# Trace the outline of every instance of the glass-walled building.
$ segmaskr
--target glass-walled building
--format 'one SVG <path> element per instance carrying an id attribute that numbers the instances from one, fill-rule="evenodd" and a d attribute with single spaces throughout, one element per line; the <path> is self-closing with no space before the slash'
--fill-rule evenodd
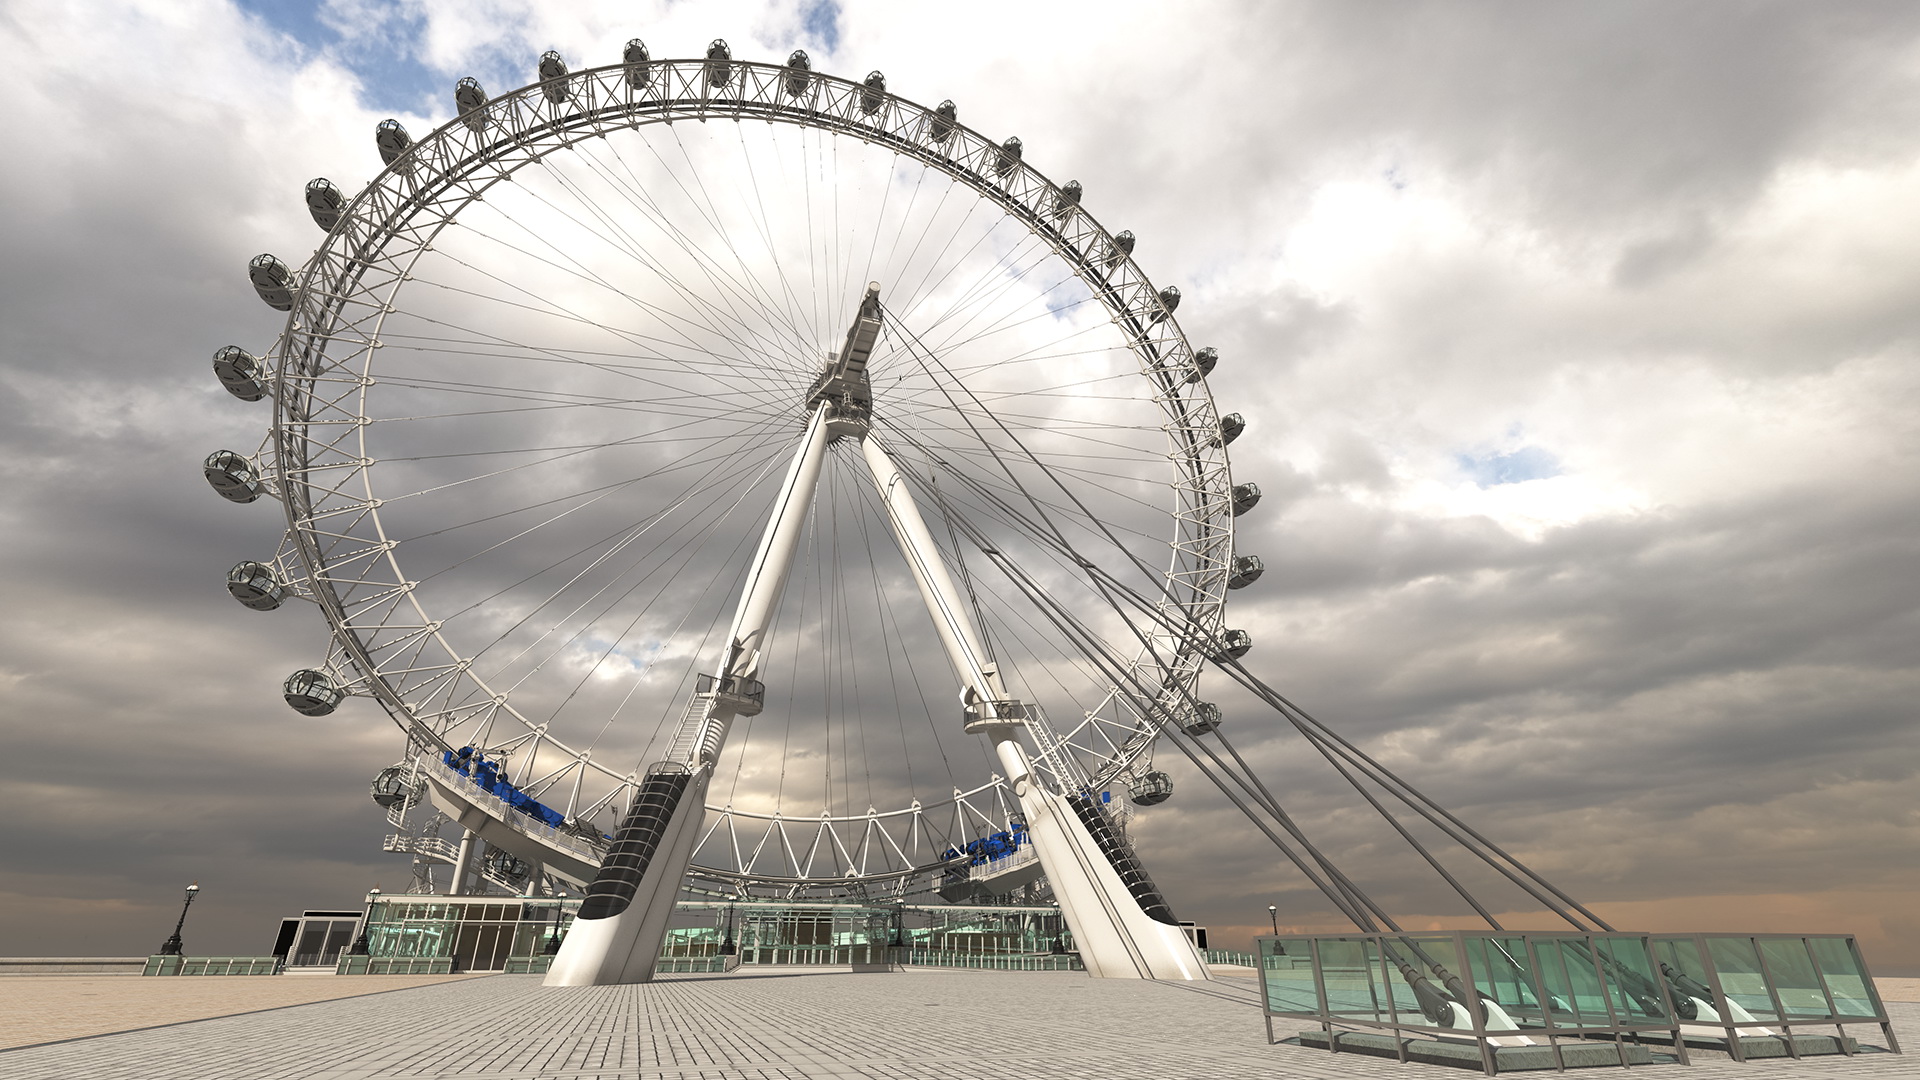
<path id="1" fill-rule="evenodd" d="M 820 965 L 891 962 L 961 966 L 1067 968 L 1078 966 L 1064 922 L 1055 906 L 863 905 L 798 902 L 682 901 L 662 952 L 663 959 L 689 962 L 738 956 L 738 963 Z M 400 895 L 379 898 L 370 908 L 367 921 L 367 956 L 342 956 L 343 972 L 541 971 L 564 939 L 581 898 L 456 897 Z"/>

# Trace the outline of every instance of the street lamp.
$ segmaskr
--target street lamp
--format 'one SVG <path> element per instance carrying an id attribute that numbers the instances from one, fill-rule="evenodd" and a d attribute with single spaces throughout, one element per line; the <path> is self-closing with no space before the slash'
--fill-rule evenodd
<path id="1" fill-rule="evenodd" d="M 173 933 L 161 947 L 160 955 L 178 956 L 183 955 L 183 944 L 181 933 L 188 908 L 196 897 L 200 887 L 196 881 L 185 888 L 185 899 L 180 917 Z"/>
<path id="2" fill-rule="evenodd" d="M 734 918 L 735 910 L 734 901 L 730 900 L 727 909 L 725 937 L 719 949 L 719 956 L 732 956 L 737 955 L 738 951 L 734 936 Z"/>
<path id="3" fill-rule="evenodd" d="M 1269 904 L 1270 919 L 1272 923 L 1273 932 L 1276 937 L 1278 936 L 1277 915 L 1277 906 Z"/>
<path id="4" fill-rule="evenodd" d="M 362 921 L 359 935 L 349 950 L 349 955 L 364 956 L 369 954 L 368 932 L 371 919 L 373 906 L 382 894 L 377 885 L 366 894 L 365 899 L 367 910 Z"/>

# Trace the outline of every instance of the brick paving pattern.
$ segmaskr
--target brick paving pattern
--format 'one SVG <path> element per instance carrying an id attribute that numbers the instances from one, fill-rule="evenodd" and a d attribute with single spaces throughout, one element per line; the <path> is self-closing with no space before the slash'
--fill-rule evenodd
<path id="1" fill-rule="evenodd" d="M 1229 976 L 1199 985 L 1088 979 L 1085 975 L 919 969 L 887 974 L 772 968 L 721 976 L 670 976 L 646 985 L 548 990 L 536 976 L 490 976 L 0 1052 L 0 1079 L 9 1080 L 769 1080 L 1215 1080 L 1358 1077 L 1433 1078 L 1472 1076 L 1471 1072 L 1266 1043 L 1254 980 Z M 1920 1077 L 1920 1055 L 1763 1061 L 1738 1066 L 1721 1055 L 1695 1051 L 1695 1067 L 1645 1066 L 1674 1080 Z M 1902 1035 L 1920 1044 L 1920 1003 L 1890 1005 Z M 392 987 L 405 979 L 375 977 L 366 981 Z M 185 983 L 192 980 L 126 980 L 122 983 Z M 208 983 L 274 980 L 208 979 Z"/>

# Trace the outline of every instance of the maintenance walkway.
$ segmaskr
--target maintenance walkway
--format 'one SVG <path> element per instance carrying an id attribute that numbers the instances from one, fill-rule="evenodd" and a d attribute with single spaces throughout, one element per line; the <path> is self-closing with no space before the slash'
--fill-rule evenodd
<path id="1" fill-rule="evenodd" d="M 1094 979 L 1075 973 L 919 969 L 859 975 L 842 969 L 765 968 L 720 975 L 667 976 L 647 985 L 546 989 L 537 976 L 488 976 L 410 985 L 403 979 L 357 979 L 362 995 L 281 1007 L 0 1050 L 0 1078 L 7 1080 L 807 1080 L 1084 1080 L 1208 1080 L 1381 1077 L 1409 1080 L 1470 1076 L 1478 1073 L 1266 1043 L 1254 979 L 1229 976 L 1201 985 Z M 1854 1058 L 1733 1064 L 1722 1055 L 1696 1051 L 1694 1068 L 1656 1064 L 1631 1071 L 1580 1070 L 1586 1076 L 1668 1077 L 1672 1080 L 1799 1080 L 1803 1077 L 1912 1078 L 1920 1075 L 1920 1055 L 1864 1054 Z M 98 1014 L 157 1015 L 151 1002 L 172 992 L 245 994 L 247 984 L 334 983 L 345 980 L 226 977 L 205 979 L 100 979 L 89 1009 Z M 4 979 L 9 1010 L 60 990 L 55 977 Z M 1920 1004 L 1890 1004 L 1902 1040 L 1920 1047 Z"/>

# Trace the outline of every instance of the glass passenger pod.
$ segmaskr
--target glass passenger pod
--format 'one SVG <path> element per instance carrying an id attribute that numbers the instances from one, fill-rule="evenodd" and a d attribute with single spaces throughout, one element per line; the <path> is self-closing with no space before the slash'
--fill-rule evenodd
<path id="1" fill-rule="evenodd" d="M 884 102 L 886 93 L 886 81 L 882 72 L 875 70 L 866 75 L 859 93 L 861 111 L 870 116 L 878 112 Z"/>
<path id="2" fill-rule="evenodd" d="M 1136 241 L 1135 235 L 1129 230 L 1124 230 L 1114 237 L 1106 261 L 1107 268 L 1111 270 L 1131 255 L 1135 247 Z"/>
<path id="3" fill-rule="evenodd" d="M 255 561 L 241 561 L 230 569 L 227 580 L 227 589 L 234 599 L 247 608 L 258 611 L 271 611 L 281 606 L 286 594 L 286 589 L 269 565 Z"/>
<path id="4" fill-rule="evenodd" d="M 1222 417 L 1220 421 L 1221 445 L 1231 444 L 1243 433 L 1247 425 L 1244 415 L 1236 412 Z"/>
<path id="5" fill-rule="evenodd" d="M 1243 588 L 1257 581 L 1264 572 L 1264 563 L 1257 555 L 1244 555 L 1234 557 L 1231 567 L 1231 571 L 1227 583 L 1229 589 L 1238 589 Z"/>
<path id="6" fill-rule="evenodd" d="M 635 91 L 643 90 L 650 84 L 651 76 L 650 54 L 642 39 L 635 38 L 628 41 L 623 50 L 623 62 L 626 67 L 626 79 L 629 87 Z"/>
<path id="7" fill-rule="evenodd" d="M 220 450 L 209 456 L 203 464 L 204 476 L 215 491 L 227 500 L 238 503 L 251 503 L 261 496 L 264 489 L 257 471 L 247 458 L 231 450 Z"/>
<path id="8" fill-rule="evenodd" d="M 266 393 L 262 362 L 239 346 L 228 345 L 213 353 L 212 364 L 215 375 L 227 391 L 239 400 L 251 402 L 260 400 Z"/>
<path id="9" fill-rule="evenodd" d="M 1215 655 L 1215 659 L 1239 659 L 1250 651 L 1252 643 L 1251 635 L 1245 629 L 1228 629 L 1223 633 L 1218 651 Z"/>
<path id="10" fill-rule="evenodd" d="M 456 84 L 454 95 L 457 113 L 464 124 L 471 130 L 477 133 L 483 132 L 490 126 L 490 110 L 487 105 L 488 97 L 480 83 L 474 77 L 462 77 Z"/>
<path id="11" fill-rule="evenodd" d="M 1133 803 L 1143 806 L 1155 805 L 1165 801 L 1171 796 L 1173 788 L 1172 780 L 1166 773 L 1159 771 L 1151 771 L 1129 782 L 1129 797 Z"/>
<path id="12" fill-rule="evenodd" d="M 302 669 L 291 674 L 283 683 L 283 695 L 288 705 L 303 716 L 318 717 L 332 713 L 344 696 L 344 691 L 337 687 L 326 673 L 311 669 Z"/>
<path id="13" fill-rule="evenodd" d="M 527 878 L 530 871 L 529 864 L 509 852 L 499 848 L 489 848 L 482 860 L 485 867 L 494 877 L 511 882 L 522 882 Z"/>
<path id="14" fill-rule="evenodd" d="M 317 178 L 308 182 L 305 189 L 305 201 L 312 220 L 325 232 L 329 233 L 334 229 L 343 213 L 346 205 L 344 194 L 328 179 Z"/>
<path id="15" fill-rule="evenodd" d="M 932 140 L 937 143 L 944 143 L 951 138 L 957 126 L 957 107 L 951 99 L 942 101 L 936 108 L 930 121 L 929 134 Z"/>
<path id="16" fill-rule="evenodd" d="M 708 87 L 724 87 L 731 83 L 733 68 L 730 48 L 725 40 L 716 38 L 709 45 L 706 53 L 705 76 Z"/>
<path id="17" fill-rule="evenodd" d="M 1219 358 L 1218 350 L 1211 346 L 1200 349 L 1194 356 L 1194 370 L 1188 376 L 1186 381 L 1190 384 L 1198 383 L 1201 379 L 1211 375 L 1217 365 Z"/>
<path id="18" fill-rule="evenodd" d="M 1023 153 L 1023 145 L 1019 137 L 1009 137 L 1000 147 L 994 166 L 996 175 L 1004 178 L 1020 163 Z"/>
<path id="19" fill-rule="evenodd" d="M 1184 731 L 1190 736 L 1197 737 L 1219 730 L 1222 720 L 1222 711 L 1217 704 L 1209 702 L 1196 702 L 1192 711 L 1182 725 Z"/>
<path id="20" fill-rule="evenodd" d="M 424 781 L 416 778 L 410 782 L 409 777 L 412 771 L 409 763 L 401 762 L 382 769 L 372 780 L 369 787 L 369 793 L 374 802 L 383 809 L 391 809 L 397 806 L 408 808 L 418 804 L 424 795 Z"/>
<path id="21" fill-rule="evenodd" d="M 286 264 L 273 255 L 264 253 L 253 258 L 248 265 L 249 278 L 260 298 L 272 308 L 282 311 L 290 311 L 293 306 L 293 276 Z"/>
<path id="22" fill-rule="evenodd" d="M 405 154 L 412 147 L 412 140 L 405 128 L 397 119 L 389 118 L 376 125 L 375 139 L 377 148 L 384 163 L 391 166 Z"/>
<path id="23" fill-rule="evenodd" d="M 569 69 L 560 54 L 554 50 L 548 50 L 541 55 L 538 62 L 538 73 L 542 86 L 542 94 L 550 104 L 557 106 L 564 104 L 572 95 Z"/>
<path id="24" fill-rule="evenodd" d="M 1082 186 L 1078 180 L 1070 180 L 1057 194 L 1054 201 L 1053 211 L 1056 217 L 1064 217 L 1073 211 L 1080 203 L 1082 196 Z"/>
<path id="25" fill-rule="evenodd" d="M 810 83 L 811 63 L 805 50 L 796 50 L 790 54 L 786 64 L 787 69 L 783 77 L 783 85 L 787 94 L 792 97 L 799 97 L 805 93 Z"/>
<path id="26" fill-rule="evenodd" d="M 1179 305 L 1181 297 L 1180 290 L 1175 286 L 1170 285 L 1158 291 L 1158 297 L 1160 304 L 1159 308 L 1150 318 L 1150 323 L 1155 324 L 1163 321 L 1172 315 Z"/>
<path id="27" fill-rule="evenodd" d="M 1235 485 L 1231 488 L 1232 515 L 1236 517 L 1242 516 L 1257 505 L 1261 497 L 1261 491 L 1257 483 L 1248 482 Z"/>

